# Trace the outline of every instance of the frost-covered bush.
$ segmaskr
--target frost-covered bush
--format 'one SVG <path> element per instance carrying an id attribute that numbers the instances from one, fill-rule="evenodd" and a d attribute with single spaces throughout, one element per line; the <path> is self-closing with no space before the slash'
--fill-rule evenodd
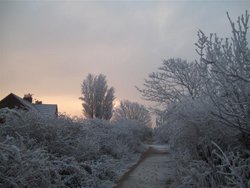
<path id="1" fill-rule="evenodd" d="M 250 158 L 249 149 L 243 147 L 239 139 L 241 132 L 234 129 L 231 129 L 217 121 L 210 113 L 214 108 L 210 100 L 201 99 L 187 99 L 181 103 L 174 103 L 169 106 L 163 117 L 163 123 L 158 125 L 156 132 L 158 131 L 158 139 L 160 143 L 166 139 L 172 149 L 172 155 L 174 159 L 175 167 L 175 180 L 172 187 L 224 187 L 247 187 L 247 180 L 250 176 L 249 171 L 250 168 L 249 163 Z M 218 143 L 218 145 L 212 144 L 213 143 Z M 236 172 L 236 174 L 230 174 Z"/>
<path id="2" fill-rule="evenodd" d="M 200 134 L 207 134 L 206 129 L 211 129 L 212 124 L 212 120 L 209 114 L 209 112 L 212 108 L 209 103 L 199 99 L 194 100 L 188 97 L 181 103 L 171 103 L 166 111 L 161 115 L 162 119 L 162 123 L 157 126 L 156 131 L 158 142 L 162 142 L 167 141 L 174 150 L 179 150 L 186 149 L 190 150 L 193 154 L 197 146 Z"/>
<path id="3" fill-rule="evenodd" d="M 186 168 L 181 167 L 179 171 L 179 177 L 181 177 L 179 180 L 179 185 L 175 187 L 210 187 L 215 188 L 219 187 L 236 188 L 245 188 L 249 186 L 250 170 L 250 151 L 240 148 L 234 148 L 233 150 L 224 152 L 216 143 L 212 142 L 213 147 L 210 156 L 205 160 L 194 160 L 190 162 Z"/>
<path id="4" fill-rule="evenodd" d="M 121 120 L 119 121 L 115 121 L 114 124 L 115 128 L 114 129 L 116 132 L 117 138 L 118 140 L 123 137 L 130 148 L 134 149 L 132 150 L 140 151 L 143 149 L 140 144 L 141 141 L 145 141 L 146 140 L 152 136 L 152 131 L 150 128 L 143 125 L 140 122 L 132 120 Z"/>
<path id="5" fill-rule="evenodd" d="M 88 120 L 72 119 L 64 115 L 57 118 L 46 119 L 36 114 L 27 112 L 5 109 L 0 109 L 0 116 L 4 118 L 5 122 L 0 125 L 0 187 L 112 187 L 112 184 L 116 181 L 122 170 L 131 160 L 135 160 L 139 153 L 143 151 L 142 139 L 146 133 L 142 128 L 140 132 L 141 126 L 135 124 L 135 122 L 111 123 L 107 121 L 95 120 Z"/>

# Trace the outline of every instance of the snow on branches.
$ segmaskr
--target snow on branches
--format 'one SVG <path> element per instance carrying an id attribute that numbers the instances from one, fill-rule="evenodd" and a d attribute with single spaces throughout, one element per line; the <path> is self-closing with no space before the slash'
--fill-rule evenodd
<path id="1" fill-rule="evenodd" d="M 141 152 L 145 149 L 142 143 L 143 135 L 142 127 L 134 122 L 127 121 L 123 123 L 111 123 L 107 121 L 97 120 L 76 120 L 63 115 L 53 119 L 44 118 L 35 113 L 4 109 L 0 109 L 0 117 L 4 117 L 6 121 L 0 125 L 0 187 L 91 187 L 95 188 L 102 187 L 112 187 L 118 178 L 131 162 L 135 161 Z"/>

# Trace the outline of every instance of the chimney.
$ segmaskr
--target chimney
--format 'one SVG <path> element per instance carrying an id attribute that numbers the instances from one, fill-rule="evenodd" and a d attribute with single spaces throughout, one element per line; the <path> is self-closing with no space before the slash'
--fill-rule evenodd
<path id="1" fill-rule="evenodd" d="M 25 94 L 23 98 L 25 100 L 31 103 L 32 103 L 32 98 L 33 100 L 32 95 L 33 94 L 27 93 L 29 94 Z"/>
<path id="2" fill-rule="evenodd" d="M 42 101 L 37 100 L 36 99 L 35 104 L 42 104 Z"/>

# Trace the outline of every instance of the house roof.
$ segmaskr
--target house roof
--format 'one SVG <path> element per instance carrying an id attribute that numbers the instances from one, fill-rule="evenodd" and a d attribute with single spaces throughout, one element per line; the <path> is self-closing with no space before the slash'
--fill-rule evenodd
<path id="1" fill-rule="evenodd" d="M 0 101 L 0 108 L 8 107 L 9 108 L 19 108 L 29 110 L 34 112 L 38 112 L 38 111 L 32 104 L 27 101 L 24 100 L 18 96 L 12 93 L 9 94 L 9 95 L 4 98 Z"/>
<path id="2" fill-rule="evenodd" d="M 0 108 L 8 107 L 11 108 L 19 108 L 24 109 L 35 112 L 39 113 L 44 116 L 49 117 L 57 116 L 58 111 L 57 106 L 56 104 L 34 104 L 27 101 L 12 93 L 10 93 L 10 94 L 0 101 Z"/>
<path id="3" fill-rule="evenodd" d="M 57 113 L 57 105 L 55 104 L 33 104 L 34 107 L 43 115 L 47 117 L 51 116 L 55 116 Z"/>
<path id="4" fill-rule="evenodd" d="M 13 96 L 17 98 L 22 105 L 29 108 L 29 110 L 31 110 L 35 112 L 38 112 L 38 109 L 34 107 L 32 103 L 30 103 L 27 101 L 12 93 L 11 93 Z"/>

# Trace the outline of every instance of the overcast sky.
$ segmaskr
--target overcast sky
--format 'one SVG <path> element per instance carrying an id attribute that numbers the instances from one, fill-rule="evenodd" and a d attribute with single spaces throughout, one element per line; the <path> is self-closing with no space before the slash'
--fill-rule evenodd
<path id="1" fill-rule="evenodd" d="M 81 94 L 81 83 L 88 73 L 100 74 L 106 74 L 109 86 L 114 86 L 116 90 L 116 96 L 118 100 L 126 99 L 143 103 L 142 98 L 134 86 L 142 86 L 144 80 L 150 72 L 155 71 L 161 64 L 163 59 L 179 57 L 192 61 L 197 57 L 194 44 L 197 39 L 197 31 L 201 28 L 206 34 L 217 32 L 221 37 L 228 36 L 231 31 L 226 15 L 227 10 L 234 20 L 250 6 L 250 0 L 192 0 L 181 1 L 98 1 L 93 2 L 81 1 L 0 1 L 0 99 L 12 92 L 22 97 L 26 93 L 34 94 L 34 98 L 41 100 L 45 103 L 58 103 L 59 111 L 74 115 L 81 115 L 82 107 L 79 98 Z"/>

